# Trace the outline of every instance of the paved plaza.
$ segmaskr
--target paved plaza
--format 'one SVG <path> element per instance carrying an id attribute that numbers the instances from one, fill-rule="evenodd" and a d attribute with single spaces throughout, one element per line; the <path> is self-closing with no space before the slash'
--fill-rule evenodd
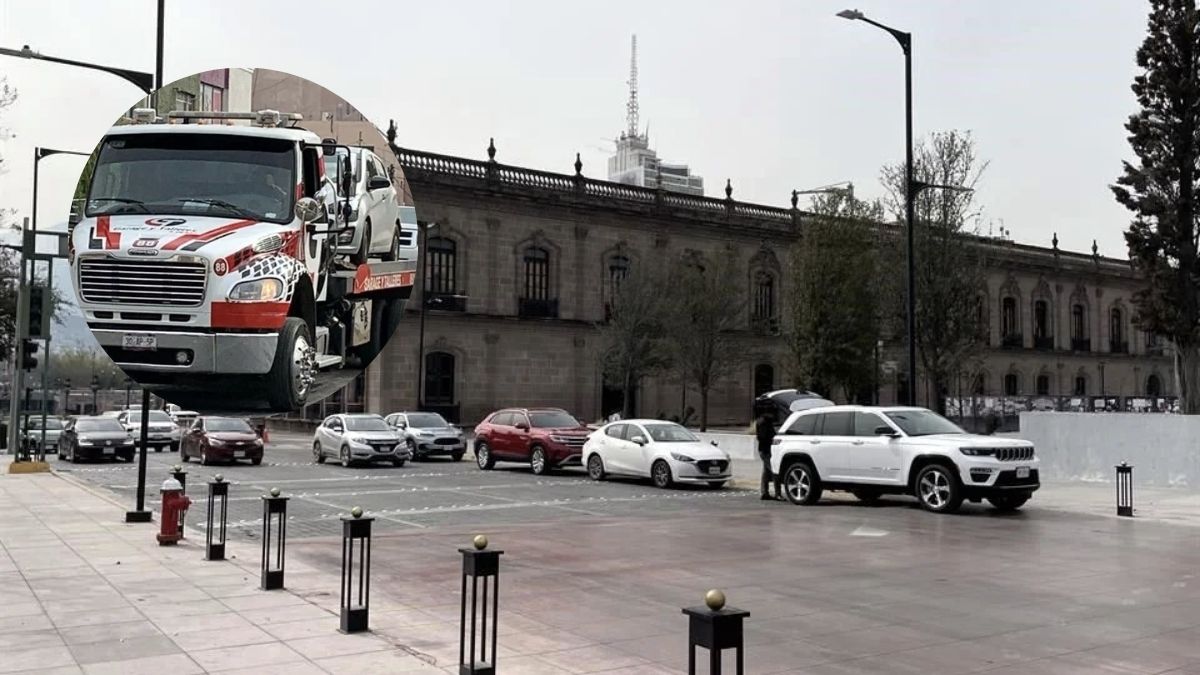
<path id="1" fill-rule="evenodd" d="M 11 638 L 2 646 L 47 650 L 76 659 L 61 672 L 106 672 L 87 660 L 146 657 L 140 649 L 177 649 L 195 671 L 266 667 L 195 654 L 242 642 L 248 655 L 282 653 L 302 672 L 451 672 L 457 661 L 460 557 L 456 550 L 482 531 L 502 550 L 500 590 L 500 673 L 679 673 L 686 667 L 687 637 L 682 607 L 701 603 L 705 589 L 722 588 L 733 606 L 747 610 L 747 673 L 1200 673 L 1200 541 L 1193 526 L 1195 493 L 1150 492 L 1134 520 L 1111 516 L 1111 485 L 1048 485 L 1019 514 L 1005 515 L 969 504 L 959 516 L 930 515 L 903 498 L 868 507 L 835 495 L 817 508 L 759 501 L 751 464 L 743 465 L 732 489 L 684 488 L 662 491 L 637 481 L 594 483 L 575 470 L 538 478 L 519 468 L 481 472 L 469 461 L 436 460 L 395 467 L 349 468 L 312 465 L 306 436 L 274 433 L 263 466 L 189 467 L 189 493 L 200 498 L 202 478 L 221 472 L 231 481 L 231 557 L 228 563 L 203 563 L 198 529 L 178 550 L 154 546 L 152 526 L 120 524 L 122 504 L 131 504 L 136 467 L 118 464 L 58 464 L 61 476 L 0 476 L 5 613 L 3 634 L 33 631 L 39 640 Z M 357 504 L 378 518 L 373 553 L 371 636 L 344 636 L 336 633 L 339 516 Z M 262 494 L 274 485 L 289 496 L 288 592 L 267 593 L 256 590 Z M 71 643 L 82 633 L 60 619 L 93 599 L 99 577 L 136 609 L 140 592 L 162 607 L 90 632 L 90 638 L 108 637 L 108 647 L 78 648 Z M 153 574 L 147 577 L 113 569 L 108 545 L 128 547 Z M 150 502 L 176 455 L 151 453 L 148 474 Z M 119 640 L 116 625 L 142 621 L 162 640 Z M 233 631 L 214 629 L 205 613 L 219 609 L 252 623 Z M 168 610 L 172 586 L 184 594 L 178 618 Z M 76 558 L 56 554 L 65 545 L 89 568 L 77 575 Z M 194 508 L 188 522 L 200 527 L 201 509 Z M 41 618 L 25 623 L 12 607 Z"/>

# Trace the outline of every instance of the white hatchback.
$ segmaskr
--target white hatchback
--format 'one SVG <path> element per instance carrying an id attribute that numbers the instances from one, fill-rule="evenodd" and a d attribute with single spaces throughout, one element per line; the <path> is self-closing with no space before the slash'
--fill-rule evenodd
<path id="1" fill-rule="evenodd" d="M 415 211 L 403 212 L 399 194 L 381 159 L 367 148 L 350 147 L 351 186 L 349 197 L 350 211 L 344 221 L 351 227 L 337 236 L 337 252 L 349 254 L 353 264 L 366 263 L 369 257 L 381 256 L 386 262 L 404 259 L 414 246 L 415 232 Z M 344 149 L 325 157 L 325 171 L 327 176 L 335 179 L 339 188 L 339 208 L 347 195 L 341 194 L 341 176 L 345 169 L 347 156 Z M 402 221 L 402 211 L 406 220 L 414 220 L 408 227 Z"/>
<path id="2" fill-rule="evenodd" d="M 601 480 L 610 475 L 619 475 L 651 478 L 657 487 L 665 488 L 677 483 L 707 484 L 713 487 L 723 487 L 732 476 L 732 464 L 730 456 L 713 443 L 707 443 L 679 424 L 658 420 L 637 419 L 612 422 L 601 427 L 590 435 L 583 448 L 582 460 L 592 480 Z"/>

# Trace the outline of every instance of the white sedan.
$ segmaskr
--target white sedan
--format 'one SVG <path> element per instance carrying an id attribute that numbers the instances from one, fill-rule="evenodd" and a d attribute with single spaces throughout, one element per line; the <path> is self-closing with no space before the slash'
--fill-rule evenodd
<path id="1" fill-rule="evenodd" d="M 706 443 L 687 429 L 675 423 L 656 420 L 623 420 L 606 424 L 590 435 L 583 448 L 582 458 L 590 478 L 600 481 L 609 475 L 619 475 L 651 478 L 657 487 L 665 488 L 677 483 L 707 484 L 713 487 L 723 487 L 732 476 L 731 457 L 712 443 Z"/>

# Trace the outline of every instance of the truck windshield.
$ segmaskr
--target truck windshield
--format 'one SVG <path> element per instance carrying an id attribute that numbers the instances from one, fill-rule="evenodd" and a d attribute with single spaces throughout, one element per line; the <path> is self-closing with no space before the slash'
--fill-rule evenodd
<path id="1" fill-rule="evenodd" d="M 282 223 L 291 221 L 296 181 L 296 161 L 294 144 L 288 140 L 234 135 L 173 133 L 113 135 L 103 140 L 95 168 L 86 207 L 86 215 L 138 214 L 230 217 Z"/>

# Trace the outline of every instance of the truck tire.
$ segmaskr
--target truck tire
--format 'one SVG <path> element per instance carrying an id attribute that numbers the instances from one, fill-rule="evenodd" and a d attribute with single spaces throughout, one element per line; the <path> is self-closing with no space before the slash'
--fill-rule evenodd
<path id="1" fill-rule="evenodd" d="M 367 262 L 370 253 L 371 231 L 371 224 L 369 219 L 364 221 L 364 225 L 361 234 L 359 247 L 350 257 L 351 262 L 356 265 L 361 265 Z"/>
<path id="2" fill-rule="evenodd" d="M 288 317 L 280 331 L 273 365 L 266 378 L 267 398 L 272 408 L 277 411 L 290 411 L 300 408 L 305 404 L 311 384 L 311 378 L 315 376 L 312 355 L 313 348 L 309 328 L 302 319 L 295 317 Z"/>

